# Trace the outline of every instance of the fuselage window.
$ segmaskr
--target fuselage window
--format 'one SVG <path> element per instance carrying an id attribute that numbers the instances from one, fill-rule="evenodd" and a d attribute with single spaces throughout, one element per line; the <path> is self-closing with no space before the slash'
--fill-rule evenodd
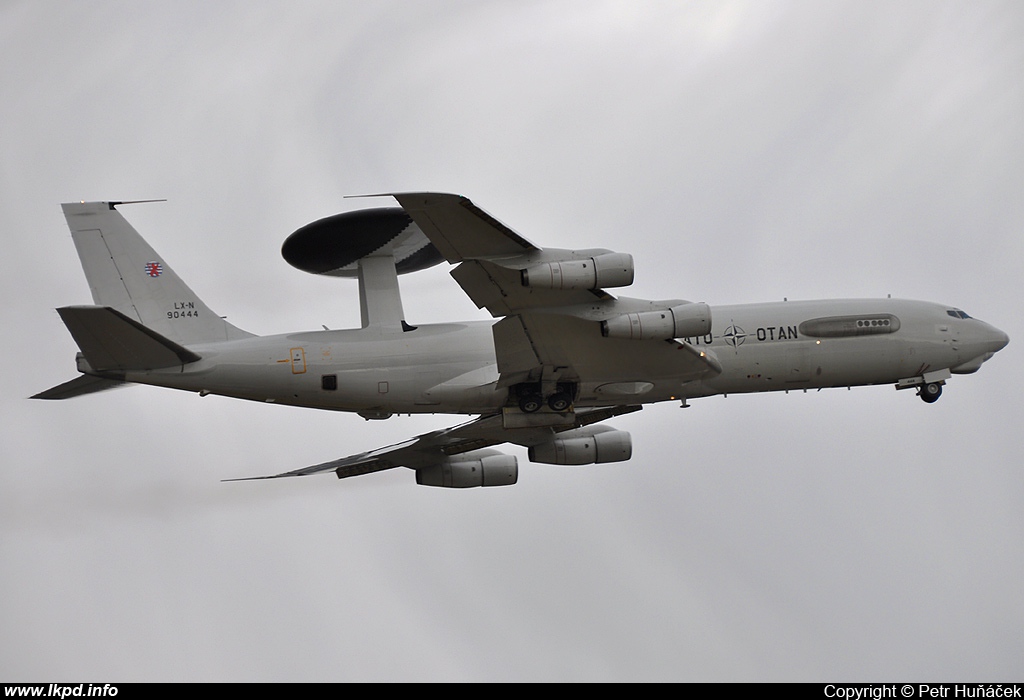
<path id="1" fill-rule="evenodd" d="M 322 375 L 321 380 L 322 389 L 326 391 L 336 391 L 338 386 L 337 378 L 337 374 L 330 374 L 328 375 Z"/>

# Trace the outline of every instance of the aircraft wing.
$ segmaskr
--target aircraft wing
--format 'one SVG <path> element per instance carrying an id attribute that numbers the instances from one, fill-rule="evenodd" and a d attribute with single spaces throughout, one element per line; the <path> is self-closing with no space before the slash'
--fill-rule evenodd
<path id="1" fill-rule="evenodd" d="M 457 426 L 424 434 L 410 440 L 390 446 L 291 471 L 273 475 L 224 480 L 229 481 L 259 480 L 303 476 L 332 471 L 340 478 L 345 478 L 400 467 L 420 470 L 438 466 L 453 458 L 468 457 L 478 452 L 492 453 L 484 448 L 505 443 L 512 443 L 527 447 L 550 441 L 555 434 L 595 424 L 611 417 L 642 410 L 638 404 L 578 410 L 575 415 L 575 422 L 566 425 L 504 429 L 501 413 L 486 415 Z"/>
<path id="2" fill-rule="evenodd" d="M 425 193 L 400 193 L 392 195 L 412 218 L 450 263 L 457 263 L 467 259 L 486 258 L 505 255 L 514 255 L 541 250 L 460 194 Z"/>
<path id="3" fill-rule="evenodd" d="M 522 286 L 520 269 L 530 261 L 544 258 L 544 251 L 474 204 L 465 196 L 443 193 L 400 193 L 392 195 L 412 218 L 448 262 L 460 266 L 451 274 L 479 308 L 487 308 L 493 316 L 499 317 L 529 309 L 548 308 L 589 302 L 610 297 L 602 291 L 530 288 Z"/>
<path id="4" fill-rule="evenodd" d="M 540 381 L 553 377 L 560 381 L 576 381 L 597 384 L 628 381 L 652 381 L 664 376 L 678 382 L 711 376 L 721 371 L 716 358 L 674 338 L 707 334 L 711 325 L 701 332 L 642 339 L 607 337 L 602 322 L 660 312 L 674 305 L 687 305 L 684 301 L 652 302 L 613 297 L 599 286 L 626 286 L 633 281 L 632 257 L 605 250 L 572 250 L 544 249 L 536 246 L 461 195 L 423 192 L 391 194 L 445 258 L 458 266 L 451 274 L 471 299 L 495 317 L 505 317 L 493 328 L 501 386 Z M 612 260 L 610 274 L 603 277 L 595 273 L 599 263 Z M 595 274 L 593 284 L 571 274 L 583 275 L 589 265 Z"/>

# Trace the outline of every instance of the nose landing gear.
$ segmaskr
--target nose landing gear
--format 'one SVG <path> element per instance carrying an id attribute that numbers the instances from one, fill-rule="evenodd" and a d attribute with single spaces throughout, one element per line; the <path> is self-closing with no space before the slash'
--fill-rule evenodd
<path id="1" fill-rule="evenodd" d="M 948 368 L 924 373 L 898 380 L 895 388 L 898 390 L 917 389 L 917 395 L 925 402 L 931 404 L 938 400 L 942 393 L 944 383 L 951 377 L 951 372 Z M 923 370 L 927 366 L 920 368 Z"/>
<path id="2" fill-rule="evenodd" d="M 942 384 L 933 382 L 922 384 L 918 392 L 918 396 L 926 403 L 933 403 L 938 400 L 942 393 Z"/>

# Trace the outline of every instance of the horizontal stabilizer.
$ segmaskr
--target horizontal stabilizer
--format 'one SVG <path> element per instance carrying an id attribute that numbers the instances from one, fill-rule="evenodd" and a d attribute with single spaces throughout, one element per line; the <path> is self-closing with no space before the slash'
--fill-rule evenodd
<path id="1" fill-rule="evenodd" d="M 145 371 L 187 364 L 199 360 L 200 356 L 110 307 L 94 306 L 73 306 L 56 309 L 77 343 L 90 367 L 97 372 Z"/>
<path id="2" fill-rule="evenodd" d="M 82 375 L 74 379 L 32 396 L 29 398 L 37 399 L 58 400 L 72 398 L 86 394 L 103 391 L 128 385 L 126 383 L 116 380 L 86 375 Z"/>

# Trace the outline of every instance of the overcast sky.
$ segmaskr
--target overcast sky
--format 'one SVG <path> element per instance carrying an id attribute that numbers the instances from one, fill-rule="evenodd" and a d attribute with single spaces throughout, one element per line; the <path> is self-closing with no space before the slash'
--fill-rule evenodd
<path id="1" fill-rule="evenodd" d="M 54 2 L 8 0 L 0 5 L 0 275 L 3 371 L 0 380 L 0 680 L 566 680 L 1013 680 L 1024 667 L 1024 476 L 1021 431 L 1024 235 L 1024 4 L 1008 2 Z M 518 486 L 465 491 L 419 488 L 407 469 L 340 481 L 331 477 L 223 484 L 220 479 L 288 470 L 384 445 L 463 420 L 452 416 L 397 417 L 384 421 L 139 386 L 55 403 L 25 398 L 73 377 L 76 347 L 53 308 L 92 302 L 58 203 L 72 200 L 167 198 L 169 202 L 123 207 L 125 215 L 215 310 L 257 334 L 358 325 L 356 284 L 302 274 L 279 257 L 284 237 L 315 218 L 380 202 L 343 199 L 343 195 L 423 189 L 459 192 L 540 246 L 610 248 L 634 254 L 638 279 L 627 295 L 733 303 L 804 298 L 895 296 L 954 304 L 1009 333 L 1011 344 L 973 376 L 955 376 L 934 406 L 888 387 L 700 399 L 685 411 L 666 403 L 610 422 L 633 433 L 634 457 L 629 463 L 568 468 L 522 463 Z M 411 324 L 484 317 L 440 266 L 402 279 Z"/>

